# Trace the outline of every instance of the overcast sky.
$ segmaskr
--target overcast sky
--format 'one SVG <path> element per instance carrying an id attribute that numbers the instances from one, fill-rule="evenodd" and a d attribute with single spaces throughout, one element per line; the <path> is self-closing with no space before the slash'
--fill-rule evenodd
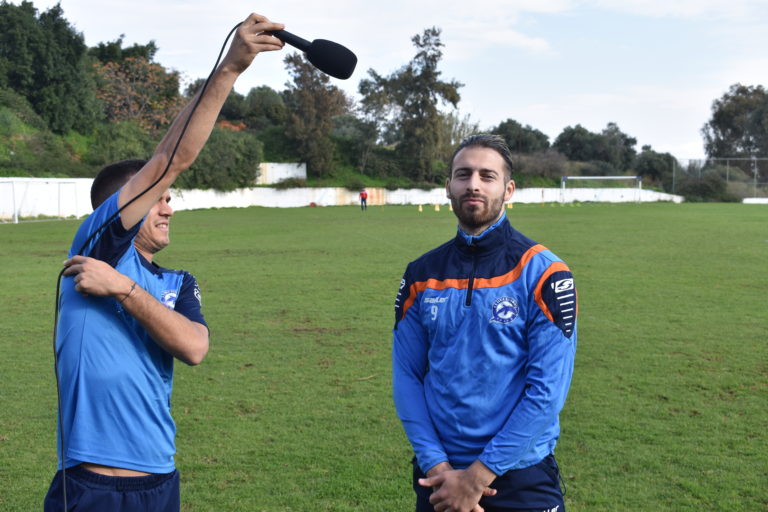
<path id="1" fill-rule="evenodd" d="M 441 27 L 444 54 L 440 67 L 443 79 L 463 82 L 458 112 L 488 129 L 509 117 L 546 133 L 552 141 L 565 127 L 579 124 L 597 133 L 611 121 L 637 140 L 637 150 L 649 143 L 656 151 L 669 152 L 680 159 L 704 156 L 701 128 L 710 118 L 712 104 L 734 83 L 768 86 L 768 3 L 764 0 L 480 0 L 465 2 L 423 0 L 378 2 L 337 0 L 287 1 L 136 0 L 118 3 L 107 0 L 59 0 L 67 20 L 83 34 L 89 47 L 125 35 L 125 45 L 155 41 L 159 48 L 156 59 L 163 66 L 180 71 L 187 81 L 207 76 L 229 30 L 254 10 L 286 25 L 286 29 L 306 39 L 332 39 L 348 47 L 359 56 L 357 69 L 349 80 L 331 80 L 356 98 L 358 82 L 372 69 L 385 76 L 408 62 L 416 52 L 410 38 L 431 26 Z M 289 79 L 280 54 L 262 54 L 235 86 L 242 93 L 262 84 L 281 91 Z M 42 12 L 58 2 L 49 0 L 32 1 Z"/>

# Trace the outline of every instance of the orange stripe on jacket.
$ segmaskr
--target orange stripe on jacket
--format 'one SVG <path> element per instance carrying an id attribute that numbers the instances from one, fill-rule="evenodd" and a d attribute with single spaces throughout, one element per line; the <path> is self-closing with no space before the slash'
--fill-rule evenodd
<path id="1" fill-rule="evenodd" d="M 565 271 L 570 272 L 569 266 L 562 262 L 555 262 L 551 265 L 550 265 L 540 278 L 534 292 L 534 297 L 536 302 L 550 321 L 554 322 L 554 318 L 542 297 L 542 288 L 545 281 L 554 273 L 560 271 Z"/>
<path id="2" fill-rule="evenodd" d="M 542 245 L 537 243 L 525 252 L 516 266 L 509 272 L 500 276 L 489 278 L 475 278 L 472 289 L 501 287 L 514 281 L 520 277 L 523 269 L 534 256 L 540 252 L 547 249 Z M 413 304 L 418 294 L 428 289 L 443 290 L 453 288 L 458 289 L 467 288 L 469 284 L 469 278 L 462 279 L 447 279 L 443 280 L 431 279 L 424 281 L 415 282 L 410 286 L 408 298 L 404 304 L 402 318 L 405 318 L 406 312 Z"/>

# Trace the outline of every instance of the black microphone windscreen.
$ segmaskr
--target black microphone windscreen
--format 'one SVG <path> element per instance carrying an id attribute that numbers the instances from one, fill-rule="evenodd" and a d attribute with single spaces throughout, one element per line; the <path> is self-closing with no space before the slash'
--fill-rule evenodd
<path id="1" fill-rule="evenodd" d="M 335 42 L 322 39 L 316 39 L 311 44 L 309 48 L 306 52 L 307 60 L 322 71 L 333 77 L 341 79 L 347 79 L 352 75 L 357 63 L 357 58 L 355 54 L 345 47 Z"/>

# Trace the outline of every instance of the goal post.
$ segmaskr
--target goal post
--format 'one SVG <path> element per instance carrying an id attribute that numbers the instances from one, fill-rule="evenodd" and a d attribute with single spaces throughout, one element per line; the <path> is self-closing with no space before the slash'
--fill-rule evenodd
<path id="1" fill-rule="evenodd" d="M 636 202 L 641 202 L 642 180 L 642 176 L 561 176 L 561 185 L 560 202 L 565 204 L 566 190 L 566 185 L 568 181 L 593 180 L 609 180 L 634 181 L 636 184 Z"/>

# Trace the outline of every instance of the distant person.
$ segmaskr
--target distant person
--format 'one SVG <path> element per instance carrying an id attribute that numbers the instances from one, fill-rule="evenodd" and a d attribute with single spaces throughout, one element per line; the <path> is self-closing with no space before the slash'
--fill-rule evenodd
<path id="1" fill-rule="evenodd" d="M 514 193 L 509 150 L 501 137 L 483 134 L 465 138 L 453 155 L 446 189 L 459 225 L 455 238 L 408 264 L 397 296 L 393 345 L 393 391 L 396 410 L 415 453 L 413 475 L 417 512 L 436 511 L 466 512 L 549 511 L 564 512 L 565 507 L 554 450 L 560 431 L 558 417 L 571 382 L 576 346 L 576 291 L 570 269 L 552 252 L 513 229 L 507 219 L 503 205 Z"/>
<path id="2" fill-rule="evenodd" d="M 362 189 L 359 194 L 360 203 L 362 212 L 367 210 L 367 203 L 368 193 L 366 189 Z"/>
<path id="3" fill-rule="evenodd" d="M 238 29 L 227 54 L 215 72 L 193 115 L 192 110 L 197 97 L 181 111 L 149 161 L 129 160 L 106 166 L 95 178 L 91 192 L 94 212 L 80 225 L 66 261 L 61 295 L 56 347 L 62 406 L 58 435 L 59 446 L 65 449 L 43 505 L 46 512 L 64 512 L 62 467 L 66 468 L 67 507 L 78 512 L 178 512 L 180 508 L 179 475 L 174 463 L 176 427 L 170 413 L 174 357 L 192 366 L 200 363 L 208 352 L 209 332 L 201 310 L 200 292 L 195 278 L 188 272 L 164 269 L 153 262 L 154 254 L 169 245 L 169 223 L 172 213 L 168 189 L 178 176 L 193 163 L 209 136 L 221 108 L 238 76 L 248 68 L 256 55 L 263 51 L 279 50 L 284 45 L 266 31 L 280 30 L 284 26 L 252 13 Z M 161 178 L 184 124 L 190 122 L 167 174 Z M 149 187 L 144 195 L 132 200 Z"/>

